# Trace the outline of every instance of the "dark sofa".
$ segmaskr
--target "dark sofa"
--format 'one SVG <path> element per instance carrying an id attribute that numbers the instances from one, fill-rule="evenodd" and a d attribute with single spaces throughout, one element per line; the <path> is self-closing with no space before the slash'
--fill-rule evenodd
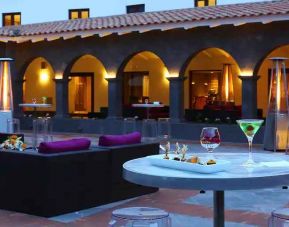
<path id="1" fill-rule="evenodd" d="M 143 144 L 128 145 L 113 147 L 93 147 L 89 150 L 85 151 L 69 152 L 54 154 L 41 154 L 32 152 L 0 151 L 0 209 L 11 210 L 40 216 L 49 217 L 113 202 L 146 194 L 156 192 L 157 188 L 146 187 L 129 183 L 122 179 L 122 166 L 125 161 L 149 155 L 158 154 L 160 146 L 156 143 L 148 144 Z"/>

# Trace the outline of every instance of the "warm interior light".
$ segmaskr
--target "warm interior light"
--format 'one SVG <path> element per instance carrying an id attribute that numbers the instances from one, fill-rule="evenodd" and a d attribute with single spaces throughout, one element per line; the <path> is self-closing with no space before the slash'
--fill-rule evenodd
<path id="1" fill-rule="evenodd" d="M 13 101 L 12 94 L 11 80 L 10 73 L 10 66 L 9 61 L 7 61 L 3 60 L 5 61 L 0 61 L 0 104 L 0 110 L 4 111 L 8 111 L 13 109 L 12 104 L 13 106 L 12 99 Z"/>
<path id="2" fill-rule="evenodd" d="M 62 73 L 56 73 L 55 75 L 55 79 L 59 80 L 63 79 L 63 77 Z"/>
<path id="3" fill-rule="evenodd" d="M 179 77 L 179 73 L 177 72 L 172 72 L 166 71 L 165 75 L 167 79 L 168 78 L 174 78 Z"/>
<path id="4" fill-rule="evenodd" d="M 251 69 L 245 69 L 243 70 L 242 70 L 240 75 L 243 76 L 253 76 L 253 70 Z"/>
<path id="5" fill-rule="evenodd" d="M 108 72 L 110 73 L 105 73 L 105 79 L 109 79 L 116 78 L 116 73 L 112 72 Z"/>
<path id="6" fill-rule="evenodd" d="M 49 73 L 47 69 L 41 69 L 40 72 L 40 82 L 43 84 L 47 84 L 49 80 Z"/>
<path id="7" fill-rule="evenodd" d="M 145 97 L 149 97 L 149 76 L 144 76 L 143 79 L 143 96 Z"/>
<path id="8" fill-rule="evenodd" d="M 46 62 L 41 62 L 40 77 L 40 83 L 43 84 L 47 84 L 49 81 L 49 73 Z"/>

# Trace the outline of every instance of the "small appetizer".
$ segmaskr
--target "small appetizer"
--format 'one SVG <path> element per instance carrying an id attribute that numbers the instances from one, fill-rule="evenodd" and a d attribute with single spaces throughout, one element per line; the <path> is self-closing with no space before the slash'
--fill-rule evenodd
<path id="1" fill-rule="evenodd" d="M 207 161 L 207 165 L 211 165 L 216 164 L 216 161 L 211 159 L 212 160 Z"/>
<path id="2" fill-rule="evenodd" d="M 196 156 L 192 156 L 189 160 L 189 162 L 194 163 L 198 163 L 198 159 L 200 159 Z"/>

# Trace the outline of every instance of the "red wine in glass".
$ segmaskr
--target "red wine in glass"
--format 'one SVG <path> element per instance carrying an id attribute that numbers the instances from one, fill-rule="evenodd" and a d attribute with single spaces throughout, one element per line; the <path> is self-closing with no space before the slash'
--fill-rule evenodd
<path id="1" fill-rule="evenodd" d="M 200 142 L 203 148 L 204 147 L 209 153 L 213 152 L 213 150 L 219 146 L 221 141 L 220 139 L 220 135 L 218 129 L 219 128 L 213 127 L 205 127 L 204 129 L 203 127 L 200 138 Z"/>

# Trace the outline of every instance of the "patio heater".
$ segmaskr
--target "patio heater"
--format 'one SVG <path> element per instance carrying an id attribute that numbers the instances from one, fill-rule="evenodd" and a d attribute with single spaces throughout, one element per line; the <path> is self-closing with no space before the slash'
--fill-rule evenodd
<path id="1" fill-rule="evenodd" d="M 0 132 L 7 132 L 7 123 L 8 119 L 12 120 L 13 105 L 13 101 L 12 88 L 11 81 L 10 62 L 14 60 L 10 58 L 0 58 Z"/>
<path id="2" fill-rule="evenodd" d="M 288 128 L 289 124 L 288 95 L 288 79 L 286 74 L 286 70 L 285 61 L 288 58 L 278 57 L 268 59 L 272 61 L 273 65 L 270 76 L 270 85 L 268 105 L 266 123 L 264 139 L 264 150 L 281 151 L 287 151 L 288 147 Z"/>
<path id="3" fill-rule="evenodd" d="M 221 101 L 226 102 L 224 103 L 229 103 L 229 102 L 233 103 L 234 101 L 234 91 L 233 82 L 232 65 L 230 64 L 224 64 L 223 67 L 222 78 L 221 95 Z"/>

